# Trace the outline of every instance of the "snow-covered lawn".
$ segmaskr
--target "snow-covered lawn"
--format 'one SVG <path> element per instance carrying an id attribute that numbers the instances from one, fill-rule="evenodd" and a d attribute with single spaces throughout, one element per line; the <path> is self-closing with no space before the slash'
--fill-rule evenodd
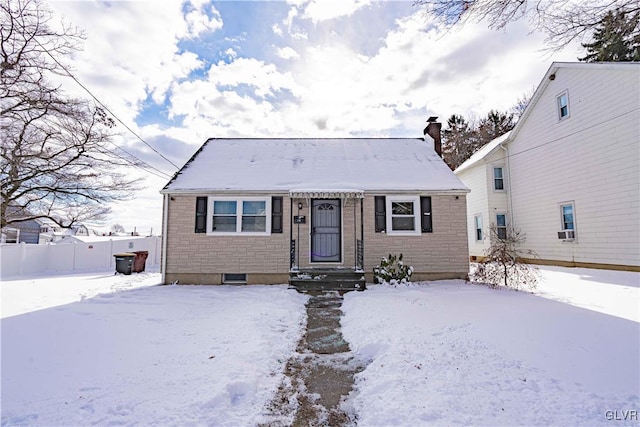
<path id="1" fill-rule="evenodd" d="M 18 313 L 31 306 L 38 311 L 2 318 L 2 425 L 82 426 L 91 425 L 251 425 L 256 422 L 281 381 L 284 365 L 301 335 L 306 297 L 281 286 L 222 287 L 194 286 L 135 286 L 159 282 L 159 275 L 104 276 L 88 275 L 33 279 L 2 283 L 3 312 Z M 58 286 L 63 295 L 57 301 L 70 300 L 64 306 L 43 300 L 56 294 L 53 288 Z M 113 284 L 112 293 L 99 293 L 109 288 L 107 281 Z M 23 284 L 25 293 L 15 288 Z M 94 298 L 81 297 L 98 293 Z"/>
<path id="2" fill-rule="evenodd" d="M 343 307 L 343 334 L 359 357 L 371 363 L 357 377 L 355 391 L 345 406 L 356 411 L 360 425 L 637 425 L 640 408 L 640 358 L 639 273 L 544 267 L 539 295 L 487 288 L 458 281 L 429 282 L 396 288 L 372 286 L 365 292 L 347 293 Z M 281 381 L 283 368 L 301 334 L 306 297 L 281 286 L 157 286 L 159 273 L 125 276 L 99 272 L 79 275 L 25 278 L 2 282 L 2 372 L 1 393 L 2 425 L 255 425 L 265 420 L 264 411 Z"/>
<path id="3" fill-rule="evenodd" d="M 495 290 L 461 281 L 438 281 L 397 287 L 371 286 L 365 293 L 347 293 L 343 307 L 343 335 L 359 357 L 371 362 L 356 378 L 356 391 L 351 402 L 363 426 L 407 425 L 609 425 L 637 425 L 640 411 L 640 327 L 638 323 L 640 274 L 636 273 L 544 267 L 540 292 L 546 298 L 522 292 Z"/>

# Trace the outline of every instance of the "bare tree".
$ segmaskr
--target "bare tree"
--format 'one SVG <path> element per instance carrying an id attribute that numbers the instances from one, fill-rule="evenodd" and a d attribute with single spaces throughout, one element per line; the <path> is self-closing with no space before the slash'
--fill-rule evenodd
<path id="1" fill-rule="evenodd" d="M 499 228 L 493 223 L 490 228 L 490 246 L 485 252 L 483 260 L 479 262 L 475 271 L 471 276 L 474 281 L 485 283 L 493 287 L 503 286 L 518 289 L 524 288 L 535 289 L 539 278 L 538 268 L 533 265 L 525 263 L 524 260 L 539 258 L 534 251 L 522 249 L 521 245 L 526 241 L 526 237 L 520 230 L 508 225 L 504 228 Z"/>
<path id="2" fill-rule="evenodd" d="M 125 229 L 121 224 L 117 223 L 116 223 L 111 226 L 111 232 L 116 233 L 125 233 Z"/>
<path id="3" fill-rule="evenodd" d="M 120 166 L 130 166 L 137 163 L 111 146 L 113 121 L 104 110 L 85 100 L 70 98 L 51 81 L 54 74 L 67 75 L 63 60 L 80 47 L 83 37 L 76 29 L 66 26 L 57 31 L 50 27 L 51 13 L 39 0 L 0 0 L 1 15 L 0 78 L 0 202 L 1 226 L 32 219 L 48 218 L 62 227 L 69 227 L 78 222 L 103 218 L 109 211 L 107 203 L 128 198 L 137 187 L 135 182 L 118 171 Z M 7 206 L 14 206 L 16 214 L 7 215 Z"/>
<path id="4" fill-rule="evenodd" d="M 532 98 L 535 92 L 535 86 L 528 91 L 522 94 L 517 100 L 515 104 L 511 107 L 510 111 L 513 115 L 514 122 L 517 123 L 524 113 Z"/>
<path id="5" fill-rule="evenodd" d="M 616 10 L 625 13 L 633 13 L 640 10 L 640 2 L 636 0 L 583 0 L 577 1 L 557 0 L 415 0 L 415 4 L 423 8 L 428 15 L 436 18 L 443 22 L 447 28 L 463 25 L 467 22 L 476 22 L 485 21 L 491 29 L 502 29 L 512 22 L 522 19 L 527 19 L 530 25 L 531 31 L 543 31 L 546 35 L 546 43 L 549 49 L 553 51 L 559 50 L 574 40 L 582 40 L 590 35 L 594 29 L 604 18 L 608 12 Z"/>

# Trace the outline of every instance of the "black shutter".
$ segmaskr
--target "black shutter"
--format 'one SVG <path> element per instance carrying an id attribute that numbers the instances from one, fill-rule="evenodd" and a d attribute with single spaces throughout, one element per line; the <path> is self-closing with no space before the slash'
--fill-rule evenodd
<path id="1" fill-rule="evenodd" d="M 375 196 L 375 232 L 379 233 L 380 232 L 384 232 L 386 229 L 386 196 Z"/>
<path id="2" fill-rule="evenodd" d="M 273 196 L 272 199 L 271 210 L 272 208 L 271 231 L 273 233 L 283 233 L 283 197 L 277 197 Z"/>
<path id="3" fill-rule="evenodd" d="M 207 211 L 207 197 L 197 197 L 196 202 L 195 227 L 195 233 L 206 233 Z"/>
<path id="4" fill-rule="evenodd" d="M 431 197 L 426 196 L 420 197 L 421 209 L 421 228 L 422 232 L 433 232 L 432 221 L 432 216 Z"/>

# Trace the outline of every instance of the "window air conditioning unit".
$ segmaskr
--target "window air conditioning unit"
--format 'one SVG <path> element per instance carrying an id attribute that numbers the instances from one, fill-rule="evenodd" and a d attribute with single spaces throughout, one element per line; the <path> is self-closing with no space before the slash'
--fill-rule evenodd
<path id="1" fill-rule="evenodd" d="M 557 232 L 558 238 L 558 239 L 565 240 L 574 240 L 575 238 L 575 231 L 573 230 L 563 230 L 565 231 L 561 231 Z"/>

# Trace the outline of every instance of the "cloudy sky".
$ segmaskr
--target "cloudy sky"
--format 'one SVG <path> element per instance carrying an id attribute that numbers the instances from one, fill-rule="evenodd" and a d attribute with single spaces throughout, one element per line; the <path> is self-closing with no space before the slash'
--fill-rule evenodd
<path id="1" fill-rule="evenodd" d="M 246 1 L 52 1 L 48 4 L 57 17 L 86 31 L 84 50 L 68 61 L 76 77 L 123 122 L 172 162 L 180 167 L 208 137 L 322 137 L 369 136 L 420 137 L 428 116 L 439 116 L 443 122 L 454 113 L 470 118 L 484 116 L 491 109 L 508 110 L 519 98 L 536 87 L 552 61 L 574 61 L 583 51 L 573 46 L 552 55 L 543 51 L 543 34 L 530 34 L 525 21 L 513 23 L 503 31 L 492 31 L 483 22 L 445 32 L 411 1 L 328 0 Z M 133 200 L 113 205 L 113 216 L 103 225 L 106 230 L 114 222 L 143 233 L 160 233 L 162 200 L 159 191 L 177 169 L 121 126 L 117 143 L 162 172 L 129 171 L 142 177 L 145 188 Z M 71 79 L 63 85 L 71 95 L 89 96 Z"/>

